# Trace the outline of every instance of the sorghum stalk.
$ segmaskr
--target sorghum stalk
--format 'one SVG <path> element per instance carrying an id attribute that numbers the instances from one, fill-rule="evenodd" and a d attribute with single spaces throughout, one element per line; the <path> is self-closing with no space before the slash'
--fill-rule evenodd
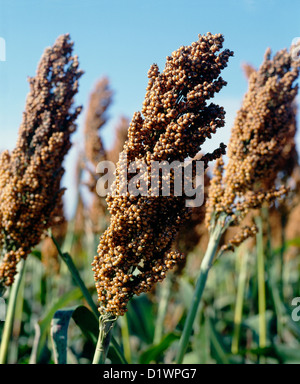
<path id="1" fill-rule="evenodd" d="M 112 334 L 112 329 L 117 318 L 108 314 L 104 314 L 99 316 L 99 335 L 95 352 L 93 360 L 93 364 L 104 364 L 106 359 L 107 355 Z"/>
<path id="2" fill-rule="evenodd" d="M 4 326 L 1 339 L 0 352 L 0 364 L 5 364 L 7 360 L 7 356 L 9 345 L 11 335 L 13 327 L 15 313 L 16 305 L 17 300 L 20 286 L 22 279 L 24 271 L 24 267 L 25 261 L 21 260 L 18 266 L 18 273 L 13 285 L 11 287 L 9 295 L 7 310 Z"/>
<path id="3" fill-rule="evenodd" d="M 228 225 L 225 221 L 226 219 L 226 215 L 220 215 L 217 222 L 211 231 L 208 246 L 202 261 L 199 274 L 193 296 L 192 302 L 185 321 L 183 331 L 180 340 L 176 358 L 176 363 L 181 364 L 183 360 L 188 344 L 190 336 L 192 332 L 194 322 L 207 280 L 209 272 L 214 260 L 218 250 L 220 240 L 222 235 L 225 231 Z"/>
<path id="4" fill-rule="evenodd" d="M 217 129 L 224 126 L 224 111 L 222 107 L 208 102 L 227 83 L 219 76 L 233 53 L 228 48 L 218 53 L 222 48 L 224 39 L 222 35 L 207 33 L 189 46 L 182 46 L 168 57 L 164 71 L 160 73 L 157 65 L 153 64 L 148 73 L 149 81 L 142 111 L 135 113 L 129 127 L 127 140 L 117 165 L 115 181 L 107 198 L 108 208 L 111 214 L 110 225 L 101 237 L 98 248 L 98 255 L 94 258 L 93 268 L 98 296 L 100 314 L 111 318 L 121 316 L 126 312 L 128 301 L 134 296 L 151 290 L 154 285 L 165 278 L 167 271 L 171 269 L 184 257 L 177 249 L 173 248 L 173 243 L 180 228 L 192 211 L 186 204 L 187 196 L 184 191 L 180 196 L 174 194 L 174 174 L 170 175 L 171 185 L 169 196 L 156 195 L 151 180 L 151 164 L 164 161 L 170 164 L 175 160 L 182 163 L 188 158 L 193 159 L 200 153 L 202 144 L 215 133 Z M 147 196 L 140 194 L 121 193 L 123 185 L 121 177 L 122 169 L 126 170 L 129 184 L 135 176 L 127 170 L 133 161 L 146 166 L 146 170 L 140 172 L 140 181 L 150 185 Z M 206 153 L 201 159 L 206 170 L 209 162 L 221 156 L 226 150 L 222 142 L 212 153 Z M 162 175 L 159 180 L 162 186 Z"/>
<path id="5" fill-rule="evenodd" d="M 124 352 L 124 356 L 129 364 L 131 363 L 131 349 L 130 340 L 129 327 L 127 314 L 124 315 L 124 316 L 120 318 L 120 323 L 122 339 L 123 346 Z"/>
<path id="6" fill-rule="evenodd" d="M 168 309 L 169 299 L 171 295 L 172 279 L 168 278 L 168 275 L 163 285 L 161 286 L 160 295 L 157 313 L 157 319 L 156 319 L 154 335 L 153 342 L 154 345 L 159 343 L 161 340 L 164 333 L 164 324 L 165 316 L 167 312 Z"/>
<path id="7" fill-rule="evenodd" d="M 266 347 L 267 330 L 266 327 L 266 300 L 265 277 L 265 270 L 263 238 L 263 233 L 262 222 L 261 217 L 257 217 L 256 223 L 258 228 L 258 231 L 256 235 L 257 243 L 256 249 L 257 255 L 257 269 L 258 291 L 258 302 L 259 324 L 259 347 L 263 349 Z"/>
<path id="8" fill-rule="evenodd" d="M 239 349 L 239 343 L 240 331 L 242 322 L 243 308 L 244 296 L 246 284 L 247 276 L 247 265 L 249 253 L 248 250 L 245 250 L 242 243 L 239 249 L 238 257 L 242 258 L 239 262 L 239 275 L 238 280 L 237 295 L 234 316 L 234 327 L 232 340 L 231 351 L 233 354 L 237 354 Z"/>

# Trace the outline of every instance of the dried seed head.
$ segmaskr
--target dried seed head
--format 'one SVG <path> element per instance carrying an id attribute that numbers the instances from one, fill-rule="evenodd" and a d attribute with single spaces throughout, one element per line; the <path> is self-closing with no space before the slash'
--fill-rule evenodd
<path id="1" fill-rule="evenodd" d="M 115 315 L 123 315 L 126 310 L 127 303 L 133 295 L 137 295 L 152 289 L 155 283 L 163 280 L 168 270 L 174 267 L 178 261 L 182 259 L 182 254 L 172 247 L 175 237 L 190 211 L 186 206 L 186 195 L 176 196 L 172 193 L 168 196 L 121 195 L 121 169 L 128 166 L 132 161 L 141 160 L 148 170 L 153 161 L 167 161 L 169 164 L 175 160 L 182 162 L 189 157 L 193 159 L 199 152 L 203 143 L 220 127 L 224 126 L 224 108 L 212 103 L 207 106 L 207 101 L 227 83 L 220 76 L 221 71 L 227 64 L 229 57 L 234 54 L 227 49 L 222 51 L 223 35 L 208 33 L 189 46 L 181 47 L 167 58 L 164 71 L 160 73 L 157 64 L 152 65 L 148 73 L 149 80 L 142 111 L 134 114 L 129 126 L 127 139 L 120 159 L 117 165 L 116 178 L 112 188 L 112 194 L 107 197 L 108 208 L 111 215 L 110 225 L 99 240 L 98 253 L 93 262 L 93 269 L 101 312 L 109 312 Z M 221 156 L 225 150 L 225 146 L 221 145 L 214 152 L 207 154 L 202 158 L 206 166 L 208 162 Z M 148 178 L 149 172 L 144 172 L 145 181 L 152 182 Z M 128 183 L 135 176 L 128 173 Z M 174 186 L 171 182 L 171 192 Z"/>
<path id="2" fill-rule="evenodd" d="M 53 225 L 56 215 L 55 208 L 61 204 L 61 200 L 64 190 L 60 186 L 63 173 L 62 163 L 71 145 L 70 138 L 71 134 L 76 128 L 75 121 L 81 110 L 81 107 L 73 108 L 73 99 L 78 89 L 78 79 L 82 76 L 82 71 L 78 69 L 78 57 L 72 55 L 73 45 L 68 35 L 63 35 L 58 38 L 53 46 L 46 49 L 38 66 L 36 76 L 29 79 L 30 88 L 16 146 L 12 153 L 6 151 L 0 155 L 0 218 L 1 228 L 0 239 L 2 251 L 2 258 L 0 268 L 0 284 L 11 285 L 14 279 L 17 264 L 20 259 L 26 257 L 32 247 L 39 242 L 44 231 Z"/>
<path id="3" fill-rule="evenodd" d="M 209 228 L 213 218 L 217 217 L 221 212 L 225 212 L 233 219 L 233 223 L 238 224 L 251 209 L 260 208 L 264 202 L 269 204 L 287 192 L 285 187 L 276 188 L 275 183 L 278 178 L 279 172 L 293 167 L 297 158 L 294 141 L 295 129 L 295 111 L 294 102 L 298 87 L 294 84 L 300 70 L 294 66 L 290 53 L 286 50 L 279 51 L 272 59 L 270 50 L 267 50 L 263 63 L 257 71 L 253 70 L 249 80 L 249 88 L 244 98 L 242 106 L 238 112 L 232 130 L 228 148 L 228 163 L 225 168 L 222 159 L 217 160 L 213 178 L 211 182 L 207 207 L 206 221 Z M 242 234 L 238 234 L 233 242 L 236 246 L 247 237 L 255 234 L 255 226 L 252 226 L 242 229 Z M 286 167 L 291 158 L 293 165 Z"/>
<path id="4" fill-rule="evenodd" d="M 99 162 L 106 159 L 106 152 L 101 139 L 100 132 L 101 129 L 105 124 L 107 120 L 107 110 L 112 101 L 112 91 L 110 87 L 108 78 L 103 77 L 96 83 L 94 88 L 90 95 L 86 116 L 85 120 L 84 131 L 85 155 L 87 160 L 92 167 L 92 171 L 95 172 L 96 167 Z"/>
<path id="5" fill-rule="evenodd" d="M 58 274 L 60 270 L 60 262 L 58 252 L 56 247 L 53 241 L 50 237 L 45 234 L 45 238 L 42 240 L 41 247 L 41 260 L 45 268 L 45 272 L 49 275 L 54 274 Z M 65 217 L 64 213 L 63 204 L 56 206 L 57 214 L 56 218 L 54 218 L 53 223 L 51 230 L 52 234 L 61 247 L 67 233 L 68 223 Z"/>
<path id="6" fill-rule="evenodd" d="M 111 161 L 115 164 L 118 162 L 121 151 L 122 152 L 123 148 L 128 136 L 128 130 L 130 122 L 126 117 L 122 116 L 121 116 L 116 126 L 115 131 L 115 137 L 114 141 L 113 146 L 107 153 L 107 159 Z"/>
<path id="7" fill-rule="evenodd" d="M 86 159 L 85 168 L 89 174 L 89 180 L 85 183 L 93 194 L 93 200 L 91 205 L 87 209 L 86 215 L 90 218 L 91 224 L 91 228 L 94 233 L 98 233 L 103 230 L 101 224 L 106 214 L 107 208 L 106 203 L 104 198 L 99 196 L 96 191 L 97 177 L 96 168 L 99 162 L 107 159 L 107 152 L 103 144 L 100 133 L 107 121 L 107 111 L 112 102 L 112 91 L 107 77 L 102 77 L 96 84 L 90 95 L 86 116 L 84 130 L 85 157 Z"/>

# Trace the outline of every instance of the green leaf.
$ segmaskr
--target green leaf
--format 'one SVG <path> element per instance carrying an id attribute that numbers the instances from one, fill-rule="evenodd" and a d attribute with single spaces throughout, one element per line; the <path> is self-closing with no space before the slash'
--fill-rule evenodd
<path id="1" fill-rule="evenodd" d="M 56 311 L 64 307 L 73 301 L 82 298 L 82 293 L 79 288 L 75 288 L 68 292 L 58 299 L 53 304 L 48 310 L 43 318 L 36 323 L 35 328 L 36 332 L 35 333 L 35 337 L 32 351 L 30 359 L 30 363 L 33 364 L 39 363 L 42 355 L 42 353 L 45 347 L 48 333 L 50 327 L 51 321 Z"/>
<path id="2" fill-rule="evenodd" d="M 154 334 L 155 320 L 153 312 L 153 308 L 152 304 L 148 298 L 145 294 L 138 297 L 134 297 L 130 302 L 128 306 L 128 313 L 127 311 L 129 329 L 131 334 L 135 334 L 143 341 L 148 344 L 152 343 L 153 338 Z"/>
<path id="3" fill-rule="evenodd" d="M 75 322 L 81 330 L 88 340 L 92 341 L 92 343 L 96 346 L 99 329 L 97 320 L 92 312 L 86 307 L 81 305 L 76 307 L 61 309 L 55 312 L 54 316 L 51 322 L 51 333 L 52 343 L 54 355 L 54 362 L 57 364 L 67 364 L 67 359 L 68 329 L 71 318 L 73 318 Z"/>
<path id="4" fill-rule="evenodd" d="M 99 323 L 95 316 L 87 307 L 80 305 L 80 306 L 57 310 L 51 322 L 51 332 L 52 344 L 54 355 L 54 362 L 57 364 L 67 364 L 68 329 L 71 318 L 75 321 L 76 325 L 80 328 L 84 336 L 93 343 L 95 348 L 96 347 L 99 331 Z M 116 348 L 110 347 L 108 353 L 108 357 L 112 363 L 123 363 L 115 349 Z"/>
<path id="5" fill-rule="evenodd" d="M 53 318 L 51 322 L 51 333 L 50 331 L 51 336 L 53 349 L 54 359 L 55 364 L 67 364 L 67 334 L 70 320 L 74 312 L 75 308 L 71 308 L 69 309 L 65 309 L 59 310 L 55 313 Z"/>
<path id="6" fill-rule="evenodd" d="M 182 364 L 199 364 L 199 355 L 198 353 L 194 351 L 195 352 L 190 352 L 185 354 L 183 360 Z"/>
<path id="7" fill-rule="evenodd" d="M 96 345 L 98 336 L 99 329 L 99 325 L 98 321 L 94 315 L 87 307 L 83 306 L 78 306 L 80 307 L 77 307 L 72 316 L 72 317 L 75 322 L 87 339 L 91 341 L 94 345 Z"/>
<path id="8" fill-rule="evenodd" d="M 219 364 L 230 364 L 229 355 L 228 351 L 227 351 L 225 346 L 219 333 L 216 331 L 213 320 L 209 317 L 209 329 L 211 344 L 212 351 L 213 353 L 214 351 L 213 356 Z"/>
<path id="9" fill-rule="evenodd" d="M 41 251 L 37 249 L 34 249 L 31 251 L 31 255 L 35 256 L 40 262 L 42 258 L 42 254 Z"/>
<path id="10" fill-rule="evenodd" d="M 297 348 L 292 348 L 285 345 L 279 344 L 275 345 L 275 349 L 280 359 L 281 359 L 284 364 L 300 364 L 300 351 L 299 347 Z"/>
<path id="11" fill-rule="evenodd" d="M 209 318 L 201 314 L 202 320 L 199 329 L 198 334 L 196 331 L 192 340 L 192 350 L 195 351 L 185 355 L 183 362 L 185 364 L 191 363 L 200 364 L 205 364 L 216 363 L 211 357 L 210 333 Z"/>
<path id="12" fill-rule="evenodd" d="M 155 362 L 166 349 L 169 348 L 172 343 L 180 338 L 180 334 L 170 333 L 163 337 L 163 338 L 160 343 L 156 344 L 157 345 L 152 346 L 142 353 L 140 357 L 140 364 L 148 364 L 152 362 Z"/>

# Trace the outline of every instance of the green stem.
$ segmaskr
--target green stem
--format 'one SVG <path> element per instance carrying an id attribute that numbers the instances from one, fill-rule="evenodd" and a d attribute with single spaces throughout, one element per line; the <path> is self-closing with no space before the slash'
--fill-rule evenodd
<path id="1" fill-rule="evenodd" d="M 265 279 L 265 270 L 264 253 L 263 240 L 262 221 L 260 217 L 256 221 L 258 228 L 258 232 L 256 237 L 257 241 L 257 265 L 258 287 L 258 300 L 259 322 L 259 348 L 266 348 L 266 340 L 267 336 L 266 327 L 266 302 Z"/>
<path id="2" fill-rule="evenodd" d="M 24 270 L 24 260 L 21 260 L 18 265 L 18 272 L 15 279 L 14 283 L 11 288 L 7 309 L 7 311 L 2 337 L 0 349 L 0 364 L 5 364 L 7 360 L 8 349 L 11 335 L 13 327 L 16 304 Z"/>
<path id="3" fill-rule="evenodd" d="M 286 250 L 286 226 L 287 218 L 285 212 L 281 212 L 281 242 L 280 251 L 277 263 L 278 263 L 278 277 L 279 275 L 278 281 L 279 279 L 278 284 L 282 300 L 284 300 L 284 280 L 283 276 L 284 272 L 284 258 Z"/>
<path id="4" fill-rule="evenodd" d="M 125 357 L 129 364 L 130 362 L 131 364 L 131 353 L 129 329 L 128 324 L 128 319 L 126 314 L 125 314 L 120 318 L 121 324 L 121 330 L 122 338 L 124 349 L 124 353 Z"/>
<path id="5" fill-rule="evenodd" d="M 114 318 L 110 317 L 110 315 L 103 315 L 99 317 L 99 334 L 96 348 L 93 360 L 93 364 L 105 364 L 105 362 L 107 355 L 110 343 L 111 337 L 111 331 L 116 320 L 115 316 Z"/>
<path id="6" fill-rule="evenodd" d="M 99 316 L 98 309 L 91 296 L 89 292 L 81 278 L 77 269 L 71 257 L 68 253 L 63 253 L 58 243 L 51 233 L 51 237 L 56 247 L 59 254 L 62 259 L 66 264 L 74 280 L 81 290 L 86 300 L 93 312 L 98 319 Z M 115 339 L 111 336 L 111 344 L 120 360 L 124 364 L 128 364 L 122 352 L 120 347 Z"/>
<path id="7" fill-rule="evenodd" d="M 200 274 L 197 281 L 191 306 L 188 312 L 187 317 L 185 321 L 183 332 L 180 339 L 179 344 L 178 352 L 176 358 L 176 363 L 181 364 L 183 360 L 189 341 L 193 329 L 193 325 L 197 312 L 202 296 L 206 283 L 209 271 L 211 267 L 215 256 L 217 252 L 219 243 L 222 235 L 226 228 L 225 224 L 221 217 L 216 223 L 210 234 L 208 246 L 200 267 Z"/>
<path id="8" fill-rule="evenodd" d="M 172 281 L 173 280 L 168 277 L 167 277 L 164 283 L 161 287 L 161 296 L 159 302 L 157 316 L 157 320 L 155 326 L 155 331 L 154 335 L 153 344 L 157 344 L 161 341 L 164 329 L 164 321 L 167 311 L 168 307 L 169 299 L 171 295 L 171 289 Z"/>
<path id="9" fill-rule="evenodd" d="M 248 251 L 238 255 L 241 256 L 240 268 L 237 293 L 235 310 L 234 317 L 234 328 L 232 342 L 231 350 L 233 354 L 237 354 L 239 349 L 239 342 L 240 332 L 242 320 L 243 308 L 244 296 L 246 284 L 247 271 L 247 267 Z M 242 245 L 240 251 L 245 249 Z"/>

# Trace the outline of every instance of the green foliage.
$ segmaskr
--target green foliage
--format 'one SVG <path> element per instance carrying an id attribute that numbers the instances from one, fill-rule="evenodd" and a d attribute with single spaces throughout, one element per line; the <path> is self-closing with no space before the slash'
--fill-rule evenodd
<path id="1" fill-rule="evenodd" d="M 300 363 L 300 323 L 292 319 L 292 298 L 300 296 L 299 288 L 300 266 L 299 258 L 289 259 L 281 258 L 280 250 L 264 246 L 265 273 L 258 276 L 256 248 L 246 245 L 234 252 L 226 253 L 216 261 L 211 269 L 184 359 L 183 364 L 191 363 L 200 364 L 233 364 L 258 363 L 281 364 Z M 71 274 L 65 263 L 61 262 L 59 274 L 50 273 L 43 263 L 43 258 L 38 247 L 26 261 L 25 269 L 16 304 L 14 321 L 7 358 L 8 363 L 31 363 L 62 364 L 67 363 L 88 364 L 92 362 L 99 330 L 97 315 Z M 196 249 L 188 257 L 186 266 L 182 274 L 178 276 L 171 272 L 165 282 L 157 285 L 153 292 L 132 298 L 125 318 L 118 319 L 113 329 L 114 345 L 109 348 L 107 363 L 124 363 L 123 353 L 130 363 L 144 364 L 157 363 L 174 363 L 180 338 L 194 289 L 202 255 L 200 250 Z M 72 244 L 72 254 L 73 266 L 84 282 L 88 281 L 90 299 L 96 304 L 96 293 L 92 286 L 91 255 L 84 249 L 92 249 L 97 242 L 92 238 L 93 244 L 80 249 L 80 260 L 76 252 L 76 244 Z M 259 343 L 261 330 L 258 284 L 263 275 L 265 286 L 265 313 L 266 345 L 262 348 Z M 284 244 L 285 251 L 299 243 L 300 239 Z M 162 334 L 154 336 L 156 327 L 162 328 Z M 88 240 L 84 237 L 80 242 L 86 244 Z M 159 311 L 164 317 L 157 316 Z M 3 321 L 0 327 L 2 335 Z"/>

